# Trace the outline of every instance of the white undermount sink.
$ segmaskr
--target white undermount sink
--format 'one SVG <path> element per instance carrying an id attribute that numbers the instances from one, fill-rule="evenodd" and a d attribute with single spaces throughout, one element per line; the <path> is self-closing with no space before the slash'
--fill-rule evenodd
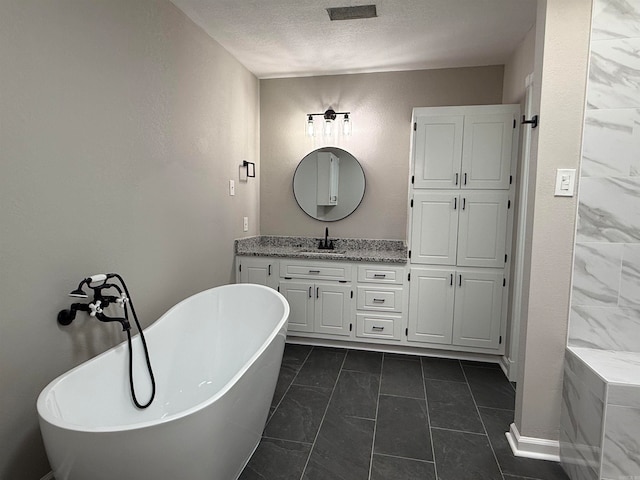
<path id="1" fill-rule="evenodd" d="M 307 255 L 345 255 L 346 252 L 343 250 L 333 250 L 329 249 L 327 250 L 301 250 L 297 253 L 299 253 Z"/>

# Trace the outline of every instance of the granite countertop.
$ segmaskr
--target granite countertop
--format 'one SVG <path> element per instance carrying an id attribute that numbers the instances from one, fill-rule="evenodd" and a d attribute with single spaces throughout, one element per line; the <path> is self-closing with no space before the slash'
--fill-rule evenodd
<path id="1" fill-rule="evenodd" d="M 319 241 L 325 239 L 310 237 L 267 236 L 255 236 L 235 240 L 234 250 L 236 255 L 253 256 L 281 257 L 314 260 L 334 260 L 368 262 L 379 262 L 403 264 L 407 264 L 407 247 L 404 241 L 396 240 L 348 239 L 331 239 L 334 243 L 334 250 L 318 250 Z"/>

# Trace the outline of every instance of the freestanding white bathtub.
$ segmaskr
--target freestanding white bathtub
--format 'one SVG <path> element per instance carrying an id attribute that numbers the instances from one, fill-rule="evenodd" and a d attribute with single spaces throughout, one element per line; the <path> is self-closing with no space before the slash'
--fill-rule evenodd
<path id="1" fill-rule="evenodd" d="M 276 291 L 259 285 L 233 284 L 208 290 L 186 299 L 172 308 L 145 331 L 157 384 L 156 399 L 147 410 L 139 410 L 133 405 L 129 390 L 127 345 L 123 343 L 65 373 L 50 383 L 40 394 L 37 405 L 43 439 L 56 480 L 232 480 L 238 477 L 258 444 L 267 418 L 279 371 L 284 347 L 289 307 L 285 299 Z M 140 341 L 137 335 L 134 339 L 134 377 L 138 399 L 144 403 L 149 396 L 150 385 Z"/>

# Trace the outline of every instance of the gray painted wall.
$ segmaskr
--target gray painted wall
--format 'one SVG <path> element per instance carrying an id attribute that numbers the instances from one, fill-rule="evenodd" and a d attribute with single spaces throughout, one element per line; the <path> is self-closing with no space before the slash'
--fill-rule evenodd
<path id="1" fill-rule="evenodd" d="M 238 183 L 239 165 L 243 159 L 259 162 L 259 81 L 167 0 L 2 0 L 0 6 L 0 336 L 0 479 L 39 479 L 49 470 L 39 434 L 35 404 L 38 393 L 52 378 L 124 339 L 119 329 L 80 317 L 68 328 L 57 327 L 55 314 L 71 302 L 66 295 L 85 275 L 105 271 L 119 271 L 128 282 L 143 324 L 148 325 L 169 307 L 190 294 L 233 280 L 233 239 L 242 236 L 242 215 L 250 216 L 250 235 L 259 233 L 259 179 Z M 236 179 L 236 197 L 228 196 L 228 179 Z"/>
<path id="2" fill-rule="evenodd" d="M 572 304 L 569 337 L 569 345 L 611 350 L 640 352 L 640 208 L 638 202 L 640 195 L 640 89 L 639 84 L 640 60 L 637 54 L 640 43 L 640 31 L 637 20 L 640 15 L 640 2 L 629 2 L 625 4 L 610 0 L 595 0 L 591 43 L 591 57 L 580 182 L 579 208 L 573 277 Z"/>
<path id="3" fill-rule="evenodd" d="M 406 239 L 408 184 L 410 159 L 411 117 L 413 107 L 456 105 L 499 104 L 502 99 L 503 66 L 383 73 L 261 80 L 261 233 L 267 235 L 323 236 L 325 226 L 329 226 L 331 236 L 389 239 Z M 293 195 L 292 180 L 298 162 L 309 152 L 327 144 L 346 149 L 361 162 L 366 178 L 366 192 L 362 203 L 352 215 L 338 222 L 326 223 L 312 219 L 299 208 Z M 346 138 L 339 137 L 327 143 L 322 137 L 309 138 L 305 136 L 306 113 L 323 112 L 330 107 L 337 111 L 350 111 L 353 124 L 353 135 Z"/>
<path id="4" fill-rule="evenodd" d="M 521 328 L 518 384 L 516 398 L 515 422 L 521 435 L 543 439 L 558 440 L 562 381 L 562 368 L 567 334 L 572 262 L 577 202 L 576 197 L 554 197 L 556 168 L 578 168 L 580 159 L 591 12 L 591 0 L 541 0 L 538 4 L 538 15 L 536 27 L 536 45 L 534 103 L 540 116 L 540 126 L 533 131 L 531 153 L 533 174 L 530 180 L 529 191 L 532 196 L 528 211 L 528 227 L 526 272 L 525 311 Z"/>

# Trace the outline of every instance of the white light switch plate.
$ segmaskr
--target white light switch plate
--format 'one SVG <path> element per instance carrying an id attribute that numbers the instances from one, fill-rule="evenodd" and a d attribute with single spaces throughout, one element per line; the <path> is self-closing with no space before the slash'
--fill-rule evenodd
<path id="1" fill-rule="evenodd" d="M 555 196 L 567 196 L 571 197 L 574 196 L 576 175 L 576 169 L 557 169 L 555 191 Z"/>
<path id="2" fill-rule="evenodd" d="M 235 194 L 235 184 L 234 180 L 229 180 L 229 194 L 230 196 L 234 196 Z"/>
<path id="3" fill-rule="evenodd" d="M 243 217 L 243 231 L 246 232 L 247 232 L 249 228 L 248 217 L 244 216 L 246 217 Z"/>

